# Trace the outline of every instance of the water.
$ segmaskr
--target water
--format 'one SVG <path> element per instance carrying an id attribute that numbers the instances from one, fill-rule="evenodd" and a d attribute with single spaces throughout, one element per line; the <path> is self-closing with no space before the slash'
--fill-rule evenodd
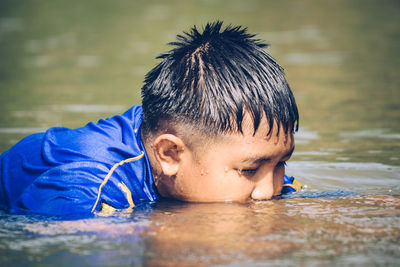
<path id="1" fill-rule="evenodd" d="M 284 68 L 299 105 L 301 128 L 296 135 L 296 151 L 288 166 L 287 173 L 295 176 L 308 187 L 298 194 L 268 202 L 197 204 L 165 202 L 137 207 L 133 214 L 121 214 L 105 218 L 96 217 L 79 220 L 0 214 L 0 266 L 90 265 L 143 266 L 210 265 L 233 266 L 297 265 L 309 266 L 342 265 L 370 266 L 383 265 L 396 266 L 400 264 L 400 90 L 399 61 L 400 5 L 398 1 L 341 0 L 335 1 L 204 1 L 104 1 L 75 3 L 56 1 L 0 1 L 0 151 L 6 150 L 24 136 L 54 126 L 79 127 L 90 121 L 120 113 L 132 105 L 140 103 L 140 89 L 144 74 L 156 64 L 155 56 L 168 49 L 166 45 L 177 34 L 193 25 L 220 19 L 233 24 L 243 24 L 272 45 L 268 50 Z"/>
<path id="2" fill-rule="evenodd" d="M 46 218 L 0 215 L 1 237 L 0 245 L 2 261 L 16 265 L 52 265 L 69 266 L 73 264 L 86 265 L 143 265 L 148 266 L 207 265 L 238 266 L 293 265 L 388 265 L 398 265 L 399 247 L 399 196 L 349 196 L 345 193 L 337 192 L 323 195 L 309 194 L 307 198 L 292 198 L 265 202 L 239 203 L 188 204 L 173 202 L 164 202 L 137 208 L 133 214 L 104 218 L 93 218 L 81 220 L 72 220 L 50 221 Z"/>

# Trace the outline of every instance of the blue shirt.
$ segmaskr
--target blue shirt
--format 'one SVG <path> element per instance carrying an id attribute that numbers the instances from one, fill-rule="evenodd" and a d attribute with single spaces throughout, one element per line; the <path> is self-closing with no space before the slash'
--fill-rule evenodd
<path id="1" fill-rule="evenodd" d="M 151 168 L 141 140 L 140 127 L 142 120 L 142 106 L 134 106 L 121 115 L 101 120 L 96 123 L 92 122 L 81 128 L 73 129 L 58 127 L 51 128 L 45 132 L 31 135 L 22 140 L 9 150 L 0 155 L 0 207 L 12 213 L 35 213 L 49 215 L 67 215 L 88 214 L 99 211 L 106 207 L 112 207 L 116 209 L 132 209 L 134 205 L 146 201 L 152 202 L 158 199 L 154 184 Z"/>
<path id="2" fill-rule="evenodd" d="M 23 139 L 9 150 L 0 155 L 0 208 L 12 213 L 32 213 L 48 215 L 88 215 L 100 212 L 112 212 L 116 210 L 124 210 L 131 211 L 134 206 L 140 203 L 157 201 L 159 197 L 156 191 L 150 165 L 141 139 L 140 128 L 142 120 L 142 106 L 134 106 L 122 114 L 96 122 L 91 122 L 81 128 L 73 129 L 58 127 L 51 128 L 45 132 L 31 135 Z M 282 194 L 298 191 L 302 187 L 294 178 L 285 176 Z"/>

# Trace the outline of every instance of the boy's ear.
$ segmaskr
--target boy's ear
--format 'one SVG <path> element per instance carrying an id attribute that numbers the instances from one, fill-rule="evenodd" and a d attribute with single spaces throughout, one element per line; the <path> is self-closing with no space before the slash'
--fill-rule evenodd
<path id="1" fill-rule="evenodd" d="M 184 150 L 184 143 L 182 139 L 174 135 L 170 134 L 162 134 L 157 137 L 154 142 L 154 147 L 155 155 L 161 167 L 163 174 L 168 176 L 172 176 L 176 175 L 179 169 L 179 164 L 181 160 L 181 154 Z"/>

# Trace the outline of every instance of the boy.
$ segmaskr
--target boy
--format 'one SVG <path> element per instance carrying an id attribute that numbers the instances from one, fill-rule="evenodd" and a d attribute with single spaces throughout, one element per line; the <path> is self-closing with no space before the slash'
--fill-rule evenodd
<path id="1" fill-rule="evenodd" d="M 176 47 L 160 56 L 163 61 L 147 74 L 142 91 L 142 106 L 135 106 L 124 113 L 77 129 L 54 127 L 43 133 L 34 134 L 25 138 L 0 156 L 0 208 L 13 213 L 35 213 L 51 215 L 87 214 L 120 210 L 130 211 L 136 205 L 144 201 L 157 201 L 160 196 L 186 201 L 210 202 L 215 201 L 238 201 L 267 199 L 285 192 L 298 190 L 300 186 L 293 178 L 284 175 L 285 163 L 290 157 L 294 149 L 293 132 L 298 130 L 298 112 L 294 97 L 284 77 L 282 68 L 261 48 L 266 46 L 241 27 L 228 27 L 222 31 L 222 21 L 206 25 L 202 33 L 194 27 L 191 32 L 176 36 L 180 42 L 170 43 Z"/>

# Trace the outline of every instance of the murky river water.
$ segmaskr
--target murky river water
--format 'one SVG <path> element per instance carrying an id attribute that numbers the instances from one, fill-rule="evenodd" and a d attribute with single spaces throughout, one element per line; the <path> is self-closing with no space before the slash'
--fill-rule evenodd
<path id="1" fill-rule="evenodd" d="M 220 19 L 230 23 L 244 25 L 272 45 L 268 50 L 285 69 L 299 106 L 301 129 L 296 135 L 296 151 L 286 171 L 308 186 L 303 191 L 284 199 L 255 203 L 192 204 L 165 202 L 137 207 L 133 214 L 119 214 L 113 217 L 78 220 L 56 220 L 41 217 L 0 214 L 0 266 L 37 265 L 83 266 L 94 265 L 147 265 L 152 266 L 201 265 L 244 266 L 285 265 L 317 266 L 334 265 L 370 266 L 381 265 L 398 266 L 400 262 L 400 90 L 399 62 L 400 5 L 398 1 L 341 0 L 337 1 L 264 1 L 260 0 L 244 1 L 108 1 L 104 0 L 80 2 L 60 1 L 0 1 L 0 153 L 28 134 L 54 126 L 79 127 L 90 121 L 120 113 L 134 104 L 140 103 L 140 89 L 144 74 L 158 62 L 153 58 L 167 49 L 166 43 L 173 40 L 175 35 L 195 24 Z"/>

